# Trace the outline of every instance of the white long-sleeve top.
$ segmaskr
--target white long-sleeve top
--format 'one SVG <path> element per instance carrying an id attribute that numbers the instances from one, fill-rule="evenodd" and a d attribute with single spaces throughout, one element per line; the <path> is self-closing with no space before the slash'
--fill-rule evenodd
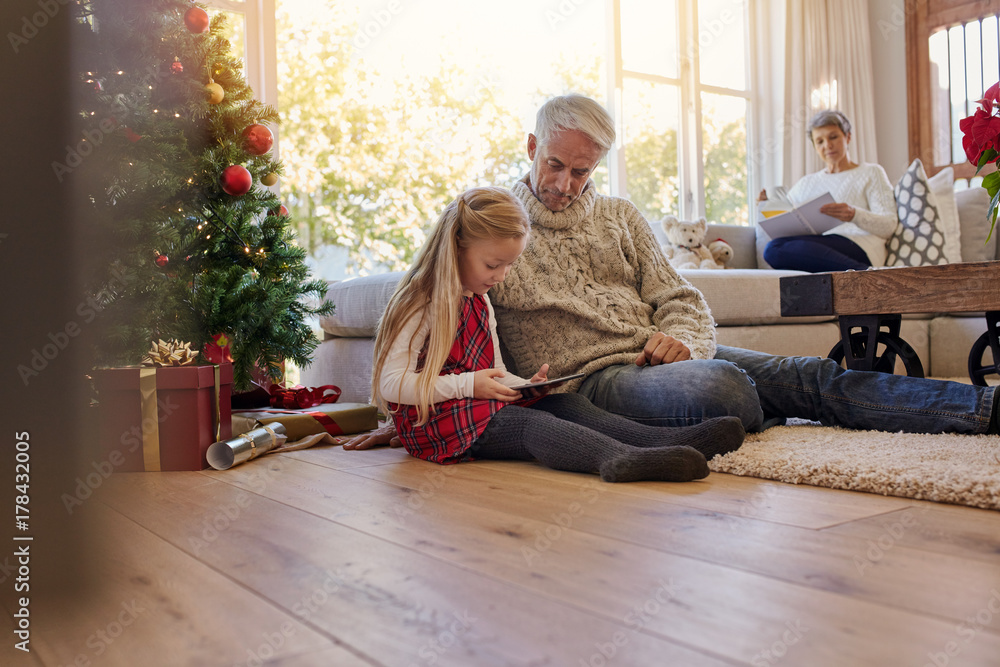
<path id="1" fill-rule="evenodd" d="M 417 405 L 418 393 L 417 383 L 420 375 L 416 370 L 417 358 L 428 338 L 433 322 L 428 320 L 418 327 L 420 316 L 410 318 L 396 337 L 390 349 L 379 380 L 379 389 L 383 397 L 390 402 L 409 405 Z M 474 372 L 440 375 L 434 385 L 433 403 L 459 398 L 474 398 Z M 526 384 L 527 380 L 508 372 L 502 360 L 497 333 L 494 309 L 488 296 L 483 294 L 489 315 L 489 325 L 494 354 L 494 367 L 503 371 L 504 375 L 493 379 L 508 387 Z"/>
<path id="2" fill-rule="evenodd" d="M 822 171 L 804 176 L 788 192 L 789 199 L 796 207 L 825 193 L 829 192 L 837 202 L 850 204 L 856 211 L 853 220 L 837 226 L 825 233 L 848 237 L 864 250 L 872 266 L 883 266 L 887 255 L 886 242 L 893 234 L 898 224 L 895 200 L 891 184 L 883 168 L 879 164 L 863 163 L 852 169 L 835 173 Z"/>

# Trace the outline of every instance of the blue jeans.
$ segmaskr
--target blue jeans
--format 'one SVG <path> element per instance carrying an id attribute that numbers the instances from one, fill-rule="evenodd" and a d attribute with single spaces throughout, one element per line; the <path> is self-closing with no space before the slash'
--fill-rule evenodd
<path id="1" fill-rule="evenodd" d="M 871 266 L 869 258 L 863 249 L 850 239 L 834 234 L 814 235 L 780 237 L 769 242 L 764 251 L 763 255 L 766 262 L 775 269 L 790 269 L 816 273 L 821 272 L 851 270 L 865 270 Z"/>
<path id="2" fill-rule="evenodd" d="M 846 370 L 830 359 L 815 357 L 784 357 L 719 345 L 714 360 L 692 360 L 656 366 L 615 365 L 590 375 L 579 391 L 599 407 L 649 425 L 682 426 L 725 415 L 739 416 L 747 432 L 759 431 L 793 417 L 815 420 L 827 425 L 857 429 L 922 433 L 985 433 L 989 426 L 995 388 L 882 373 Z"/>

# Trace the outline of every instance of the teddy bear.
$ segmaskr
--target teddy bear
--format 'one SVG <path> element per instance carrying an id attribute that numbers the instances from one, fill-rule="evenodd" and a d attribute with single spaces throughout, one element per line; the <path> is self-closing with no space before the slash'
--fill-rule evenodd
<path id="1" fill-rule="evenodd" d="M 694 222 L 679 221 L 676 216 L 668 215 L 661 222 L 669 244 L 664 244 L 662 248 L 665 255 L 673 267 L 677 269 L 714 269 L 723 268 L 721 264 L 717 263 L 708 247 L 704 242 L 707 231 L 707 220 L 703 217 Z"/>
<path id="2" fill-rule="evenodd" d="M 733 247 L 723 239 L 719 238 L 707 244 L 713 258 L 721 268 L 729 268 L 728 264 L 733 258 Z"/>

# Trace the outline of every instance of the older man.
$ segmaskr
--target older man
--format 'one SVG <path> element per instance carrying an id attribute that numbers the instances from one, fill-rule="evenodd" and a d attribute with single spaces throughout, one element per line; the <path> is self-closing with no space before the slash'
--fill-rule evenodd
<path id="1" fill-rule="evenodd" d="M 748 432 L 759 430 L 793 416 L 851 428 L 914 432 L 997 433 L 997 389 L 882 373 L 844 370 L 833 360 L 810 357 L 784 357 L 716 345 L 713 319 L 701 294 L 678 274 L 665 259 L 646 220 L 628 200 L 598 194 L 590 177 L 616 138 L 612 121 L 602 106 L 587 97 L 572 95 L 551 99 L 538 111 L 535 132 L 528 136 L 527 150 L 532 163 L 530 173 L 511 189 L 527 208 L 533 227 L 529 244 L 505 281 L 491 290 L 500 339 L 517 373 L 549 363 L 555 374 L 586 373 L 586 377 L 569 383 L 563 390 L 576 390 L 604 409 L 650 425 L 681 426 L 724 415 L 739 416 Z"/>
<path id="2" fill-rule="evenodd" d="M 686 425 L 719 415 L 740 416 L 747 431 L 758 430 L 787 417 L 801 417 L 843 427 L 897 431 L 979 433 L 996 432 L 996 389 L 873 372 L 847 371 L 831 360 L 808 357 L 783 357 L 716 345 L 712 316 L 700 293 L 675 272 L 663 256 L 647 222 L 629 201 L 597 193 L 590 176 L 615 139 L 612 120 L 600 104 L 579 95 L 552 98 L 538 112 L 535 132 L 528 137 L 527 150 L 532 162 L 530 173 L 511 189 L 527 208 L 532 222 L 532 240 L 504 283 L 491 290 L 500 339 L 516 368 L 535 368 L 547 362 L 558 375 L 584 371 L 588 376 L 569 385 L 603 408 L 652 425 Z"/>

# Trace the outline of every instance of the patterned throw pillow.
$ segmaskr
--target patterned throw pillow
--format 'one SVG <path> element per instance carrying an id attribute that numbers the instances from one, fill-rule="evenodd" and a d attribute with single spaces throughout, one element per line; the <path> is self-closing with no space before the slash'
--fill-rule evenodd
<path id="1" fill-rule="evenodd" d="M 888 252 L 885 266 L 916 266 L 944 264 L 948 261 L 944 252 L 944 238 L 939 210 L 920 159 L 915 159 L 894 189 L 899 225 L 887 244 Z"/>

